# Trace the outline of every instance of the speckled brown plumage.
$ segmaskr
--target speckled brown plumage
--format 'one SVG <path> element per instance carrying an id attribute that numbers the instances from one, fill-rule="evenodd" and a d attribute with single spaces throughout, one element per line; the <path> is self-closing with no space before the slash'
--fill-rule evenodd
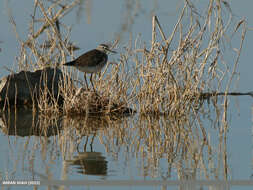
<path id="1" fill-rule="evenodd" d="M 65 63 L 64 65 L 67 66 L 73 66 L 80 70 L 84 72 L 92 73 L 86 68 L 88 67 L 92 68 L 92 67 L 96 68 L 99 67 L 103 68 L 103 67 L 106 63 L 108 59 L 108 58 L 107 54 L 96 49 L 92 50 L 91 50 L 85 53 L 76 59 L 70 62 Z M 98 72 L 100 70 L 99 68 Z"/>
<path id="2" fill-rule="evenodd" d="M 86 83 L 87 89 L 89 88 L 88 85 L 86 77 L 86 73 L 91 73 L 90 80 L 91 83 L 94 90 L 95 92 L 95 89 L 92 80 L 92 74 L 98 72 L 102 70 L 102 68 L 106 65 L 108 58 L 107 52 L 115 53 L 117 52 L 110 50 L 108 45 L 104 44 L 100 44 L 96 49 L 92 50 L 89 51 L 80 56 L 76 59 L 70 62 L 65 63 L 64 66 L 71 66 L 75 67 L 79 70 L 83 72 L 84 72 L 84 78 Z"/>

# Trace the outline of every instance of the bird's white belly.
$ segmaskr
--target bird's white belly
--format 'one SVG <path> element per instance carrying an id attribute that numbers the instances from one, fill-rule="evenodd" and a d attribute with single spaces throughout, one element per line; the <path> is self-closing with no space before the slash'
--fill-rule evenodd
<path id="1" fill-rule="evenodd" d="M 101 64 L 94 66 L 78 66 L 77 69 L 83 72 L 88 73 L 95 73 L 101 71 L 103 67 L 104 67 L 106 63 L 102 64 Z"/>

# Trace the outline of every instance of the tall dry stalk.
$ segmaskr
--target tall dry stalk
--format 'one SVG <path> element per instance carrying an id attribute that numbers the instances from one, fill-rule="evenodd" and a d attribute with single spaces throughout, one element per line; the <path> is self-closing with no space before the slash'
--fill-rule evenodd
<path id="1" fill-rule="evenodd" d="M 205 15 L 201 15 L 190 1 L 186 1 L 177 22 L 172 31 L 171 36 L 165 33 L 157 16 L 153 16 L 152 23 L 152 31 L 151 42 L 144 44 L 139 42 L 138 37 L 134 43 L 130 40 L 128 46 L 120 52 L 119 60 L 117 61 L 118 65 L 108 65 L 106 68 L 96 79 L 95 85 L 101 97 L 107 97 L 101 102 L 107 102 L 105 112 L 117 109 L 114 105 L 120 107 L 131 107 L 138 110 L 142 114 L 147 115 L 151 114 L 158 115 L 175 115 L 180 116 L 191 113 L 194 109 L 199 108 L 202 103 L 202 92 L 218 92 L 222 87 L 224 77 L 226 77 L 228 72 L 226 64 L 223 60 L 223 50 L 222 46 L 228 31 L 231 19 L 231 12 L 222 11 L 222 7 L 228 8 L 229 4 L 223 4 L 219 1 L 210 1 Z M 75 47 L 70 42 L 69 36 L 71 28 L 61 24 L 61 19 L 71 11 L 75 7 L 79 5 L 79 1 L 65 2 L 64 6 L 60 0 L 51 4 L 40 1 L 34 1 L 34 10 L 32 20 L 30 24 L 30 36 L 24 41 L 20 40 L 21 48 L 19 59 L 19 69 L 35 69 L 47 67 L 60 67 L 66 60 L 66 55 L 72 55 Z M 61 89 L 64 98 L 67 102 L 71 102 L 71 97 L 75 97 L 76 90 L 71 81 L 72 73 L 65 73 Z M 41 110 L 49 108 L 46 105 L 40 106 Z M 57 111 L 57 106 L 50 106 Z M 229 16 L 223 18 L 224 13 Z M 240 53 L 241 47 L 238 51 L 238 56 Z M 69 109 L 66 105 L 63 109 Z M 86 110 L 76 110 L 81 112 Z M 68 111 L 62 111 L 68 114 Z M 45 98 L 49 96 L 41 96 Z M 48 102 L 44 100 L 40 102 Z M 231 82 L 227 84 L 230 86 Z"/>

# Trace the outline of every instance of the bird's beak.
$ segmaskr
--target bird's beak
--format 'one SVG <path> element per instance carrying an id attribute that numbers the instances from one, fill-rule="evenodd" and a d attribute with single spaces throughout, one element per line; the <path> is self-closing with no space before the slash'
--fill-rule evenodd
<path id="1" fill-rule="evenodd" d="M 118 52 L 108 49 L 109 52 L 116 54 Z"/>

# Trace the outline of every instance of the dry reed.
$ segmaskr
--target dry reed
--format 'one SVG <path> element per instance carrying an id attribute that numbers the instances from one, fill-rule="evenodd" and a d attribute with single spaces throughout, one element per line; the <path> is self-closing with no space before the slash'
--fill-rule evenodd
<path id="1" fill-rule="evenodd" d="M 206 15 L 200 18 L 193 5 L 189 1 L 185 1 L 185 4 L 171 35 L 167 37 L 157 16 L 153 16 L 152 23 L 152 38 L 150 44 L 144 46 L 136 40 L 134 46 L 130 40 L 129 47 L 126 47 L 124 51 L 120 52 L 120 59 L 117 65 L 112 67 L 110 74 L 107 71 L 108 66 L 96 79 L 95 85 L 98 90 L 99 97 L 92 99 L 93 94 L 85 91 L 82 98 L 86 100 L 81 104 L 73 104 L 73 99 L 76 95 L 77 89 L 70 80 L 74 76 L 70 73 L 66 72 L 61 86 L 61 92 L 65 102 L 63 111 L 55 104 L 59 101 L 51 101 L 50 105 L 46 105 L 48 96 L 46 92 L 42 92 L 39 108 L 41 112 L 53 113 L 62 112 L 66 114 L 83 113 L 109 113 L 114 110 L 131 107 L 137 110 L 140 114 L 147 115 L 180 115 L 188 114 L 201 105 L 203 100 L 203 93 L 214 93 L 220 90 L 222 81 L 227 72 L 226 66 L 222 61 L 223 52 L 221 47 L 230 24 L 230 19 L 224 20 L 221 13 L 222 9 L 222 5 L 220 1 L 215 2 L 209 1 Z M 50 5 L 35 0 L 33 18 L 30 25 L 30 34 L 28 39 L 24 42 L 20 40 L 21 46 L 21 52 L 19 58 L 19 69 L 32 69 L 34 70 L 48 66 L 53 67 L 61 67 L 60 65 L 66 61 L 66 55 L 73 55 L 73 51 L 73 46 L 69 39 L 69 34 L 72 29 L 61 24 L 61 18 L 78 5 L 78 1 L 74 1 L 63 5 L 58 2 L 53 3 Z M 238 61 L 237 59 L 235 66 L 232 72 L 232 76 L 234 75 Z M 226 93 L 228 92 L 231 81 L 227 84 Z M 188 24 L 182 25 L 184 21 L 189 21 Z M 238 58 L 239 58 L 241 47 L 238 51 Z M 61 26 L 64 26 L 65 31 L 63 32 Z M 237 30 L 243 22 L 237 26 Z M 55 111 L 48 111 L 51 109 Z"/>

